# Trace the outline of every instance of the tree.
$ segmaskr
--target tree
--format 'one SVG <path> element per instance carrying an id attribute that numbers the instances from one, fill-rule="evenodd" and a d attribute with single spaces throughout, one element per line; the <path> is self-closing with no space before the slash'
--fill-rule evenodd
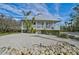
<path id="1" fill-rule="evenodd" d="M 23 11 L 24 17 L 24 25 L 26 25 L 26 29 L 28 33 L 29 32 L 31 31 L 32 24 L 28 18 L 28 16 L 33 12 L 29 11 L 27 12 Z"/>
<path id="2" fill-rule="evenodd" d="M 20 22 L 16 21 L 16 20 L 9 17 L 3 14 L 0 14 L 0 32 L 16 32 L 14 31 L 18 32 L 19 29 L 20 31 Z"/>
<path id="3" fill-rule="evenodd" d="M 72 24 L 72 29 L 75 31 L 79 31 L 79 5 L 76 5 L 73 9 L 74 12 L 72 13 L 70 21 L 71 19 L 72 23 L 71 26 Z"/>
<path id="4" fill-rule="evenodd" d="M 34 33 L 35 33 L 36 29 L 33 28 L 33 26 L 35 23 L 35 17 L 32 17 L 32 20 L 30 20 L 26 18 L 25 21 L 26 26 L 27 30 L 27 32 Z"/>
<path id="5" fill-rule="evenodd" d="M 32 13 L 31 11 L 25 12 L 23 11 L 25 17 L 24 18 L 24 22 L 26 26 L 27 32 L 35 33 L 36 31 L 36 30 L 33 26 L 35 23 L 35 17 L 41 14 L 41 13 L 36 14 L 38 15 L 33 16 L 31 20 L 27 17 L 31 15 L 29 14 L 33 14 Z"/>
<path id="6" fill-rule="evenodd" d="M 68 22 L 65 22 L 66 31 L 72 31 L 70 32 L 75 31 L 79 31 L 79 5 L 75 5 L 77 6 L 73 7 L 73 12 L 69 15 L 70 17 Z M 67 27 L 67 25 L 68 25 L 68 26 Z"/>

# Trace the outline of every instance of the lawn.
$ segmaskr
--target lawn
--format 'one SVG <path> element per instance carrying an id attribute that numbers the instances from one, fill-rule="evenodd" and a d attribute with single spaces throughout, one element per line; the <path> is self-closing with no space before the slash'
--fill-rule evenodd
<path id="1" fill-rule="evenodd" d="M 14 34 L 12 32 L 8 32 L 4 33 L 0 32 L 0 36 L 11 34 Z"/>

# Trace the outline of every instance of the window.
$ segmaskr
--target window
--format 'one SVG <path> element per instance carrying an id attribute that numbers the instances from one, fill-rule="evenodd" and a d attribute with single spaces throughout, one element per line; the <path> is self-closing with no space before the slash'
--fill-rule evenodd
<path id="1" fill-rule="evenodd" d="M 51 27 L 51 29 L 54 29 L 54 27 Z"/>

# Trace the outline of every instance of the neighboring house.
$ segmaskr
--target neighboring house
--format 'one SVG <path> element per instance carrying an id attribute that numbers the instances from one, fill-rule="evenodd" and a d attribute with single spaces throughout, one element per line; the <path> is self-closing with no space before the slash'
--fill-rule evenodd
<path id="1" fill-rule="evenodd" d="M 40 16 L 36 16 L 35 19 L 35 23 L 33 25 L 33 29 L 34 27 L 37 31 L 46 30 L 60 30 L 60 27 L 59 22 L 61 21 L 56 18 L 48 16 L 42 15 L 38 15 Z M 25 26 L 23 26 L 23 21 L 22 23 L 22 30 L 26 30 Z M 31 19 L 30 21 L 32 21 Z"/>

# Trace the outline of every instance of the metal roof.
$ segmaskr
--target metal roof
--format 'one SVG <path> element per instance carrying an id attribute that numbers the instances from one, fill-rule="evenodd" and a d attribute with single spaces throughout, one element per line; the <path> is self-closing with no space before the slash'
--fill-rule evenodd
<path id="1" fill-rule="evenodd" d="M 45 15 L 39 15 L 35 17 L 35 20 L 45 20 L 56 21 L 61 21 L 59 19 L 53 16 Z"/>

